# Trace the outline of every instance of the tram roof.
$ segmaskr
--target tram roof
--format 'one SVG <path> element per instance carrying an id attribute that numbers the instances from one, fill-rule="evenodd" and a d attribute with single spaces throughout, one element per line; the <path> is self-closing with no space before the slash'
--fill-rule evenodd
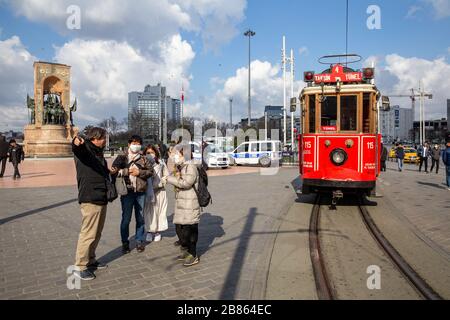
<path id="1" fill-rule="evenodd" d="M 336 90 L 336 85 L 327 85 L 323 86 L 323 91 L 322 91 L 322 86 L 318 85 L 303 88 L 301 95 L 310 94 L 316 94 L 316 93 L 320 94 L 323 92 L 325 94 L 348 93 L 369 92 L 371 93 L 378 92 L 377 87 L 373 84 L 368 84 L 365 83 L 361 84 L 342 84 L 339 91 Z"/>

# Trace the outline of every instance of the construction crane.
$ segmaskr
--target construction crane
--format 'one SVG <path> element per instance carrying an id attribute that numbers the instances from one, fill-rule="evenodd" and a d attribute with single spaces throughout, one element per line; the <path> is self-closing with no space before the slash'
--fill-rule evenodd
<path id="1" fill-rule="evenodd" d="M 412 103 L 413 124 L 415 120 L 415 105 L 416 97 L 417 97 L 421 98 L 421 102 L 420 115 L 419 117 L 420 121 L 420 144 L 424 144 L 423 143 L 425 139 L 425 127 L 423 122 L 425 121 L 424 117 L 423 102 L 423 98 L 426 97 L 430 99 L 432 99 L 433 95 L 428 93 L 425 93 L 420 87 L 419 89 L 419 93 L 415 93 L 415 92 L 414 88 L 410 89 L 411 93 L 410 95 L 389 95 L 389 97 L 403 97 L 410 98 Z"/>

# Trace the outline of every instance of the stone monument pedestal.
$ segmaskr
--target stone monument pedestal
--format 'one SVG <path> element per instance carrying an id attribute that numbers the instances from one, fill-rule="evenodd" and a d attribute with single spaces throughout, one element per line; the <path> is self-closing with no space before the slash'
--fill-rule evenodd
<path id="1" fill-rule="evenodd" d="M 27 157 L 69 157 L 73 155 L 71 146 L 72 138 L 73 137 L 78 134 L 79 129 L 73 126 L 53 125 L 43 125 L 39 127 L 35 125 L 27 125 L 24 130 L 24 144 L 25 148 L 24 152 Z"/>

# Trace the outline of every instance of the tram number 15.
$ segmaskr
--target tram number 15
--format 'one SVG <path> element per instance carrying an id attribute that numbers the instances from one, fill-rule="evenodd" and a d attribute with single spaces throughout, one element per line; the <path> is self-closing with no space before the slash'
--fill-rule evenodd
<path id="1" fill-rule="evenodd" d="M 311 149 L 311 145 L 312 147 L 311 141 L 306 141 L 305 144 L 305 149 Z"/>

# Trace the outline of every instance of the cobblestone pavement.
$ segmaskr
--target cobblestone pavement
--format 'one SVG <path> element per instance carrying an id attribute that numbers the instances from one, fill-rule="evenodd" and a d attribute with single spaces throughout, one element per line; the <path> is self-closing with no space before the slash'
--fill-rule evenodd
<path id="1" fill-rule="evenodd" d="M 19 165 L 19 167 L 22 178 L 15 180 L 12 179 L 13 173 L 13 167 L 11 163 L 7 164 L 4 178 L 0 179 L 0 188 L 22 188 L 29 187 L 33 188 L 40 187 L 69 186 L 76 185 L 76 173 L 73 158 L 45 159 L 27 159 Z M 232 166 L 225 170 L 219 169 L 213 169 L 209 170 L 208 175 L 213 176 L 234 175 L 238 174 L 259 172 L 259 168 L 255 167 L 242 167 Z M 112 158 L 108 158 L 108 162 L 112 164 Z"/>
<path id="2" fill-rule="evenodd" d="M 108 207 L 107 221 L 97 252 L 97 258 L 110 264 L 108 269 L 96 272 L 97 278 L 89 282 L 81 282 L 81 289 L 68 290 L 67 285 L 68 275 L 65 270 L 73 263 L 81 219 L 81 214 L 76 198 L 77 192 L 75 186 L 35 188 L 0 189 L 0 256 L 0 299 L 239 299 L 260 298 L 264 290 L 269 255 L 280 218 L 294 200 L 295 194 L 291 184 L 298 172 L 296 168 L 282 168 L 276 176 L 262 176 L 257 173 L 215 177 L 210 178 L 210 188 L 213 198 L 213 204 L 205 210 L 201 219 L 198 248 L 201 256 L 201 263 L 187 269 L 174 259 L 180 252 L 173 245 L 175 234 L 173 226 L 164 233 L 162 242 L 149 244 L 144 253 L 138 254 L 134 249 L 129 255 L 121 256 L 119 228 L 120 218 L 120 202 L 116 201 Z M 173 190 L 169 187 L 169 222 L 173 211 Z M 131 235 L 134 228 L 133 221 L 130 228 Z"/>
<path id="3" fill-rule="evenodd" d="M 398 210 L 392 210 L 419 231 L 418 233 L 423 239 L 439 249 L 450 258 L 450 191 L 447 190 L 445 182 L 445 168 L 441 161 L 441 166 L 439 174 L 433 173 L 418 172 L 418 166 L 411 164 L 405 164 L 403 172 L 398 172 L 396 163 L 387 161 L 387 172 L 382 172 L 378 184 L 378 192 L 385 196 L 392 206 Z"/>

